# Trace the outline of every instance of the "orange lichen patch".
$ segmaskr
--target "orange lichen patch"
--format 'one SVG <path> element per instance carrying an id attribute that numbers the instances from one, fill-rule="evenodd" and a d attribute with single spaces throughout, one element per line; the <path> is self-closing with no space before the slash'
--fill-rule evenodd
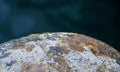
<path id="1" fill-rule="evenodd" d="M 96 48 L 91 44 L 90 44 L 85 45 L 89 48 L 90 48 L 90 49 L 94 55 L 99 55 L 99 50 Z"/>
<path id="2" fill-rule="evenodd" d="M 98 56 L 103 55 L 113 58 L 113 59 L 120 58 L 120 53 L 116 50 L 111 47 L 103 42 L 97 40 L 93 38 L 87 36 L 81 35 L 77 34 L 79 35 L 74 36 L 73 35 L 69 41 L 69 46 L 73 49 L 81 52 L 82 51 L 84 50 L 82 49 L 83 45 L 84 45 L 88 47 L 89 49 L 90 47 L 91 52 L 94 52 L 92 53 Z M 81 43 L 82 45 L 80 45 Z"/>
<path id="3" fill-rule="evenodd" d="M 95 48 L 94 47 L 92 44 L 88 44 L 87 47 L 89 47 L 91 49 Z"/>
<path id="4" fill-rule="evenodd" d="M 33 45 L 27 44 L 26 47 L 26 51 L 30 52 L 31 51 L 32 51 L 35 46 Z"/>
<path id="5" fill-rule="evenodd" d="M 38 34 L 33 34 L 29 35 L 29 37 L 38 37 L 40 35 Z"/>

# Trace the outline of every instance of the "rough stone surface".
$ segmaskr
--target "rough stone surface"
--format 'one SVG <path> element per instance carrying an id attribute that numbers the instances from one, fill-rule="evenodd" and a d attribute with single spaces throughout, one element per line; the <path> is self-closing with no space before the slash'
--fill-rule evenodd
<path id="1" fill-rule="evenodd" d="M 13 40 L 0 44 L 0 72 L 120 72 L 120 52 L 119 52 L 110 46 L 100 41 L 87 36 L 75 33 L 64 33 L 61 32 L 57 33 L 50 33 L 36 34 L 32 34 L 28 36 Z"/>

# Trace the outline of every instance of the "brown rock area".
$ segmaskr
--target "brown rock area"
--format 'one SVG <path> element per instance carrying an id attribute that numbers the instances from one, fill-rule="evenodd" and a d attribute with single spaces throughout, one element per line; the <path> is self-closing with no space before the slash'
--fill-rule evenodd
<path id="1" fill-rule="evenodd" d="M 57 33 L 50 33 L 36 34 L 32 34 L 28 36 L 17 39 L 11 40 L 7 42 L 0 44 L 0 72 L 120 72 L 120 52 L 119 52 L 112 47 L 108 45 L 105 43 L 93 38 L 81 34 L 73 33 L 55 32 Z"/>

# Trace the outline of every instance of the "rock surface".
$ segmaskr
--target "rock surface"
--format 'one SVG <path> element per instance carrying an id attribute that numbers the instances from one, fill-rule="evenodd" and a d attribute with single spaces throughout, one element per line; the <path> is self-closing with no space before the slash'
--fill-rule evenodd
<path id="1" fill-rule="evenodd" d="M 50 33 L 36 34 L 32 34 L 28 36 L 13 40 L 0 44 L 0 72 L 120 72 L 120 52 L 119 52 L 110 46 L 100 41 L 90 37 L 83 35 L 75 33 L 66 33 L 58 32 L 56 33 Z"/>

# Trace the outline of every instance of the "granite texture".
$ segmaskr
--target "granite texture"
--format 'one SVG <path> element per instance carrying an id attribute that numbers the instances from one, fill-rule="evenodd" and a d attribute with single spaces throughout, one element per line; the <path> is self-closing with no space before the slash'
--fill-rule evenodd
<path id="1" fill-rule="evenodd" d="M 73 33 L 55 32 L 57 33 L 50 33 L 36 34 L 32 34 L 28 36 L 17 39 L 11 40 L 7 42 L 0 44 L 0 72 L 120 72 L 120 52 L 119 52 L 110 46 L 105 43 L 93 38 L 81 34 Z"/>

